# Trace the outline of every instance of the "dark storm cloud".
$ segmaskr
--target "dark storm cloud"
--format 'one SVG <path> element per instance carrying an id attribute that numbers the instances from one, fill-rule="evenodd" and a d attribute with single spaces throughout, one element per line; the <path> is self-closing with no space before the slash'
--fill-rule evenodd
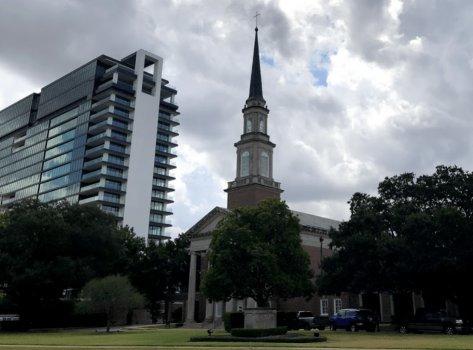
<path id="1" fill-rule="evenodd" d="M 142 47 L 165 57 L 164 74 L 179 91 L 178 101 L 182 115 L 179 140 L 180 150 L 174 223 L 184 229 L 215 204 L 223 205 L 222 189 L 235 175 L 235 152 L 233 143 L 239 139 L 242 129 L 241 109 L 248 94 L 254 32 L 254 13 L 260 12 L 260 51 L 274 63 L 262 66 L 263 90 L 270 109 L 269 132 L 277 147 L 275 151 L 275 179 L 282 182 L 285 199 L 300 210 L 318 210 L 315 214 L 339 218 L 347 216 L 346 202 L 354 191 L 373 192 L 385 176 L 407 171 L 430 172 L 438 163 L 457 164 L 471 170 L 473 166 L 472 142 L 473 51 L 472 2 L 438 1 L 355 0 L 338 2 L 252 1 L 210 0 L 206 1 L 160 0 L 123 1 L 117 0 L 50 1 L 2 0 L 0 4 L 0 73 L 7 71 L 40 87 L 102 53 L 120 58 Z M 315 56 L 326 54 L 327 86 L 316 86 L 310 70 Z M 0 91 L 14 90 L 15 86 L 4 87 L 0 78 Z"/>
<path id="2" fill-rule="evenodd" d="M 123 56 L 133 50 L 130 43 L 134 43 L 147 47 L 155 40 L 151 35 L 144 34 L 150 30 L 150 24 L 145 21 L 137 22 L 137 9 L 133 1 L 121 0 L 51 1 L 7 0 L 1 2 L 0 24 L 0 64 L 14 71 L 22 72 L 37 84 L 43 84 L 97 56 L 98 54 L 105 53 Z"/>

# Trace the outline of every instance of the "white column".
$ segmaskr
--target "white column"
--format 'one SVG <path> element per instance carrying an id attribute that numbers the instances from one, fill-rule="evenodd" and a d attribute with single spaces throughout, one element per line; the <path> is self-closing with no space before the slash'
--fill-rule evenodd
<path id="1" fill-rule="evenodd" d="M 227 302 L 225 304 L 225 311 L 227 312 L 231 312 L 235 311 L 235 299 L 231 298 L 233 299 L 231 299 Z"/>
<path id="2" fill-rule="evenodd" d="M 191 323 L 195 322 L 194 318 L 195 312 L 195 299 L 196 277 L 196 252 L 192 251 L 191 254 L 190 266 L 189 275 L 188 298 L 187 303 L 187 313 L 186 322 Z"/>
<path id="3" fill-rule="evenodd" d="M 162 75 L 163 59 L 160 57 L 143 50 L 136 51 L 135 66 L 136 81 L 135 108 L 133 114 L 132 141 L 129 149 L 128 172 L 126 188 L 126 196 L 123 211 L 123 223 L 134 228 L 134 232 L 139 236 L 147 239 L 148 235 L 150 210 L 152 189 L 153 171 L 155 160 L 155 153 L 158 124 L 158 115 L 160 103 L 161 75 Z M 153 79 L 156 85 L 153 95 L 142 92 L 142 85 L 146 61 L 154 61 L 154 66 Z"/>
<path id="4" fill-rule="evenodd" d="M 384 322 L 385 318 L 384 320 L 384 309 L 382 293 L 378 293 L 379 299 L 380 318 L 380 321 L 383 322 Z"/>
<path id="5" fill-rule="evenodd" d="M 205 313 L 206 311 L 205 320 L 207 322 L 212 322 L 214 317 L 213 313 L 214 307 L 214 303 L 209 301 L 207 298 L 206 302 L 206 306 Z"/>

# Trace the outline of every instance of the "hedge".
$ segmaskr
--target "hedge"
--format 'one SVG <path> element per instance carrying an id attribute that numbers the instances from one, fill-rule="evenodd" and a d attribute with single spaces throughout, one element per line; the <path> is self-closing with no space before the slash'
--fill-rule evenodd
<path id="1" fill-rule="evenodd" d="M 235 337 L 264 337 L 269 336 L 282 335 L 287 333 L 287 327 L 275 327 L 277 328 L 257 329 L 253 329 L 235 328 L 231 330 L 231 335 Z"/>
<path id="2" fill-rule="evenodd" d="M 232 329 L 237 328 L 243 328 L 244 326 L 244 313 L 242 312 L 228 312 L 223 314 L 224 327 L 225 331 L 226 331 L 230 333 Z"/>

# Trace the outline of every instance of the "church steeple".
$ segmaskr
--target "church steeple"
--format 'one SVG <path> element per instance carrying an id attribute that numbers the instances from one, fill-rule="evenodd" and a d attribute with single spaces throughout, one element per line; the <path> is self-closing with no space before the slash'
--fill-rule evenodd
<path id="1" fill-rule="evenodd" d="M 253 55 L 252 70 L 251 72 L 250 87 L 248 100 L 253 99 L 258 99 L 264 101 L 262 89 L 262 85 L 260 65 L 259 49 L 258 38 L 258 26 L 255 29 L 255 37 Z"/>
<path id="2" fill-rule="evenodd" d="M 268 117 L 269 111 L 263 98 L 261 76 L 258 39 L 258 29 L 256 26 L 249 96 L 242 111 L 243 113 L 243 131 L 240 141 L 234 144 L 237 149 L 237 162 L 236 177 L 234 181 L 228 183 L 228 188 L 225 190 L 228 194 L 228 200 L 227 205 L 228 209 L 232 209 L 243 206 L 255 206 L 262 200 L 268 198 L 280 198 L 281 191 L 279 182 L 274 181 L 273 176 L 273 151 L 275 144 L 271 142 L 268 132 Z"/>

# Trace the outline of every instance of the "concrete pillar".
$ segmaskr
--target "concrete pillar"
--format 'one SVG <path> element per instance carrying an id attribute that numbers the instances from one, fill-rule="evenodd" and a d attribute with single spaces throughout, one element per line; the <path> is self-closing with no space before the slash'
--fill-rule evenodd
<path id="1" fill-rule="evenodd" d="M 378 293 L 379 299 L 379 303 L 380 317 L 380 321 L 383 322 L 385 321 L 384 310 L 383 300 L 382 295 L 381 293 Z"/>
<path id="2" fill-rule="evenodd" d="M 247 301 L 246 307 L 249 308 L 256 308 L 257 306 L 257 305 L 256 301 L 252 298 L 248 298 Z"/>
<path id="3" fill-rule="evenodd" d="M 186 323 L 191 323 L 195 322 L 194 315 L 195 317 L 195 309 L 196 275 L 196 260 L 197 262 L 196 252 L 192 251 L 191 254 L 190 266 L 189 275 L 188 296 L 187 305 L 187 310 Z"/>
<path id="4" fill-rule="evenodd" d="M 227 302 L 226 301 L 225 307 L 225 311 L 228 312 L 232 312 L 236 311 L 236 299 L 232 298 L 232 299 Z"/>
<path id="5" fill-rule="evenodd" d="M 214 314 L 214 303 L 209 301 L 207 298 L 206 302 L 205 317 L 205 321 L 208 322 L 212 322 L 214 317 L 213 312 Z"/>

